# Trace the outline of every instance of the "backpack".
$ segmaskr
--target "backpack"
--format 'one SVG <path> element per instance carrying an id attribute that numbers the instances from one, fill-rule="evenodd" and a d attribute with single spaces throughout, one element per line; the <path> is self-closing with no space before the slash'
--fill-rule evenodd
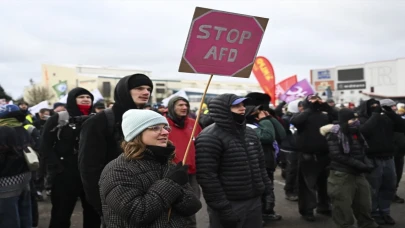
<path id="1" fill-rule="evenodd" d="M 57 113 L 58 117 L 58 123 L 56 127 L 51 130 L 51 132 L 58 130 L 57 131 L 57 137 L 59 141 L 60 139 L 60 133 L 63 127 L 69 124 L 70 118 L 70 116 L 68 112 L 66 111 L 62 111 Z M 113 112 L 112 109 L 105 109 L 103 112 L 106 114 L 108 127 L 108 131 L 110 135 L 113 135 L 114 133 L 114 129 L 115 117 Z M 71 128 L 75 128 L 75 124 L 71 124 Z M 94 115 L 95 114 L 90 114 L 87 119 Z"/>

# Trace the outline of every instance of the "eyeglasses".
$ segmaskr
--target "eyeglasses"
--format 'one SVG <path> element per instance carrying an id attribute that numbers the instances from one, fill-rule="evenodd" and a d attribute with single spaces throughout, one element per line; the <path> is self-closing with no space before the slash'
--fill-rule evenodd
<path id="1" fill-rule="evenodd" d="M 157 126 L 153 126 L 146 128 L 148 129 L 152 130 L 152 131 L 161 133 L 162 131 L 162 129 L 164 129 L 170 133 L 171 131 L 171 130 L 170 126 L 163 126 L 155 125 Z"/>

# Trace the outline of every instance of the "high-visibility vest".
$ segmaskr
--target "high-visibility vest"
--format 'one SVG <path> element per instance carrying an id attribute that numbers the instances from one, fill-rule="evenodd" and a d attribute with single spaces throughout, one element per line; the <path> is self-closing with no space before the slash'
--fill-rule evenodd
<path id="1" fill-rule="evenodd" d="M 30 136 L 32 133 L 32 131 L 36 128 L 34 126 L 30 124 L 26 124 L 25 126 L 24 124 L 24 127 L 28 132 Z"/>
<path id="2" fill-rule="evenodd" d="M 28 123 L 33 123 L 33 119 L 32 119 L 31 115 L 26 115 L 26 120 L 30 122 Z"/>

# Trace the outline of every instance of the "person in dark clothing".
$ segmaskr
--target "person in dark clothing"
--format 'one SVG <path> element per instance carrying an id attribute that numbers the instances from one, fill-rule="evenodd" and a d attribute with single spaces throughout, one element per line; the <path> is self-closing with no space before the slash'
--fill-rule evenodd
<path id="1" fill-rule="evenodd" d="M 339 124 L 334 125 L 332 124 L 321 127 L 320 130 L 322 135 L 326 136 L 329 148 L 329 155 L 331 159 L 330 170 L 328 181 L 328 194 L 331 200 L 332 208 L 332 219 L 339 228 L 355 227 L 355 217 L 359 227 L 366 228 L 375 228 L 379 227 L 375 222 L 371 215 L 371 196 L 370 187 L 365 177 L 364 173 L 370 173 L 374 168 L 373 163 L 365 156 L 365 150 L 367 143 L 364 138 L 359 129 L 360 123 L 355 112 L 347 108 L 339 110 Z"/>
<path id="2" fill-rule="evenodd" d="M 69 117 L 68 123 L 61 124 L 59 113 L 50 117 L 43 128 L 42 137 L 42 141 L 40 146 L 49 179 L 48 183 L 51 187 L 51 199 L 52 207 L 51 211 L 50 228 L 69 228 L 71 223 L 70 220 L 78 198 L 80 197 L 83 210 L 83 226 L 87 228 L 95 227 L 100 228 L 100 218 L 97 213 L 88 202 L 85 196 L 78 167 L 78 151 L 80 130 L 83 122 L 91 112 L 93 96 L 90 92 L 85 89 L 79 87 L 73 89 L 68 93 L 67 104 L 67 110 Z"/>
<path id="3" fill-rule="evenodd" d="M 0 106 L 0 227 L 7 227 L 32 228 L 32 216 L 29 184 L 31 175 L 24 157 L 24 149 L 31 145 L 31 140 L 28 132 L 24 129 L 23 125 L 26 115 L 15 105 L 8 105 Z"/>
<path id="4" fill-rule="evenodd" d="M 214 123 L 207 127 L 200 133 L 195 142 L 196 152 L 197 179 L 202 189 L 208 208 L 209 221 L 211 228 L 233 228 L 237 227 L 241 228 L 262 227 L 262 196 L 265 195 L 264 200 L 265 213 L 270 213 L 272 209 L 272 200 L 271 181 L 267 174 L 263 150 L 256 133 L 253 129 L 246 127 L 245 111 L 244 102 L 246 98 L 240 98 L 233 94 L 222 94 L 209 101 L 209 113 Z"/>
<path id="5" fill-rule="evenodd" d="M 282 117 L 284 124 L 284 128 L 286 132 L 286 138 L 282 142 L 280 146 L 280 154 L 284 154 L 287 162 L 285 183 L 284 192 L 285 190 L 286 199 L 292 201 L 298 201 L 298 158 L 299 152 L 296 143 L 297 130 L 290 122 L 293 117 L 303 111 L 302 100 L 296 100 L 288 103 L 287 113 L 284 115 Z"/>
<path id="6" fill-rule="evenodd" d="M 111 109 L 107 109 L 97 114 L 85 122 L 82 128 L 80 139 L 79 154 L 79 167 L 80 173 L 87 199 L 102 217 L 101 199 L 100 199 L 98 182 L 103 168 L 111 161 L 119 156 L 122 152 L 119 144 L 123 137 L 121 125 L 122 120 L 122 116 L 127 110 L 134 109 L 142 109 L 144 105 L 148 103 L 153 87 L 152 81 L 145 74 L 135 74 L 124 77 L 120 80 L 115 88 L 114 96 L 115 102 Z M 111 118 L 109 118 L 108 111 L 112 111 Z"/>
<path id="7" fill-rule="evenodd" d="M 188 183 L 188 165 L 184 165 L 180 162 L 174 165 L 173 160 L 175 147 L 171 143 L 168 136 L 171 129 L 165 117 L 151 110 L 139 110 L 133 109 L 124 113 L 122 124 L 124 139 L 121 145 L 124 153 L 109 163 L 103 170 L 100 180 L 100 192 L 107 228 L 133 228 L 137 227 L 152 228 L 187 228 L 188 218 L 198 212 L 202 206 L 199 200 Z"/>
<path id="8" fill-rule="evenodd" d="M 397 180 L 394 161 L 395 149 L 393 140 L 394 138 L 394 132 L 404 132 L 403 121 L 390 107 L 381 107 L 379 102 L 373 99 L 369 99 L 361 104 L 359 108 L 359 119 L 361 124 L 360 129 L 366 140 L 369 146 L 366 150 L 367 156 L 372 159 L 376 167 L 367 177 L 368 180 L 372 189 L 372 216 L 379 225 L 388 224 L 392 225 L 396 223 L 390 215 L 390 208 L 391 202 L 395 195 L 396 189 L 396 180 Z"/>
<path id="9" fill-rule="evenodd" d="M 405 134 L 401 132 L 394 132 L 394 138 L 393 138 L 395 149 L 394 161 L 397 178 L 397 190 L 400 182 L 402 177 L 404 165 L 405 145 Z M 389 107 L 395 112 L 397 112 L 397 105 L 393 100 L 389 99 L 384 99 L 379 101 L 382 107 Z M 396 203 L 400 203 L 401 204 L 405 203 L 404 199 L 395 194 L 395 195 L 392 201 Z"/>
<path id="10" fill-rule="evenodd" d="M 102 112 L 105 108 L 106 110 L 105 104 L 102 102 L 97 102 L 96 104 L 95 102 L 93 109 L 94 107 L 93 113 L 97 113 Z"/>
<path id="11" fill-rule="evenodd" d="M 331 123 L 330 111 L 330 107 L 317 96 L 309 95 L 303 102 L 303 106 L 307 108 L 302 112 L 292 118 L 291 122 L 297 130 L 297 147 L 300 152 L 299 163 L 298 165 L 299 169 L 298 184 L 299 182 L 299 199 L 298 204 L 299 208 L 299 212 L 306 221 L 315 221 L 314 211 L 315 207 L 318 214 L 330 215 L 331 212 L 327 192 L 327 188 L 328 166 L 330 161 L 328 155 L 328 147 L 326 139 L 319 132 L 320 127 L 324 126 Z"/>
<path id="12" fill-rule="evenodd" d="M 45 124 L 47 119 L 51 116 L 50 111 L 49 109 L 43 108 L 42 110 L 41 108 L 38 114 L 38 117 L 36 121 L 34 121 L 33 126 L 34 124 L 35 128 L 39 130 L 41 134 L 42 129 Z"/>
<path id="13" fill-rule="evenodd" d="M 253 128 L 259 137 L 264 154 L 267 173 L 271 181 L 272 186 L 271 187 L 272 195 L 271 193 L 272 206 L 272 210 L 268 213 L 263 213 L 263 217 L 264 221 L 274 221 L 281 220 L 282 216 L 278 214 L 274 211 L 275 204 L 274 185 L 274 173 L 276 166 L 276 151 L 278 148 L 277 144 L 275 143 L 276 139 L 276 131 L 284 133 L 284 138 L 285 134 L 283 127 L 275 118 L 271 117 L 269 113 L 263 109 L 262 105 L 258 106 L 246 106 L 246 113 L 247 127 Z"/>

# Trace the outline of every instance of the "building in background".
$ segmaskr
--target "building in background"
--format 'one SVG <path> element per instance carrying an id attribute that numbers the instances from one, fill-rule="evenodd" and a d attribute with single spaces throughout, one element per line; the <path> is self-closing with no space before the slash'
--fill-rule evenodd
<path id="1" fill-rule="evenodd" d="M 405 58 L 395 60 L 374 62 L 355 65 L 341 66 L 330 68 L 317 69 L 311 70 L 311 83 L 316 91 L 325 98 L 328 94 L 327 89 L 329 86 L 332 93 L 332 98 L 334 98 L 336 103 L 345 103 L 352 102 L 357 104 L 362 100 L 373 98 L 379 99 L 390 98 L 399 101 L 405 100 L 405 92 L 404 88 L 405 84 Z"/>
<path id="2" fill-rule="evenodd" d="M 117 83 L 122 77 L 137 73 L 141 73 L 150 77 L 154 84 L 154 89 L 152 96 L 151 103 L 159 103 L 165 98 L 180 90 L 185 90 L 190 100 L 192 108 L 198 107 L 207 82 L 200 80 L 174 80 L 166 79 L 153 75 L 151 71 L 124 68 L 95 66 L 75 65 L 60 65 L 42 64 L 42 79 L 39 85 L 44 86 L 50 90 L 54 95 L 50 102 L 51 103 L 57 102 L 61 98 L 65 96 L 70 90 L 76 87 L 83 87 L 90 91 L 97 89 L 100 91 L 105 100 L 114 101 L 114 90 Z M 248 83 L 222 82 L 212 81 L 207 94 L 206 99 L 218 94 L 227 93 L 234 93 L 241 96 L 245 95 L 250 92 L 263 92 L 257 83 Z"/>

